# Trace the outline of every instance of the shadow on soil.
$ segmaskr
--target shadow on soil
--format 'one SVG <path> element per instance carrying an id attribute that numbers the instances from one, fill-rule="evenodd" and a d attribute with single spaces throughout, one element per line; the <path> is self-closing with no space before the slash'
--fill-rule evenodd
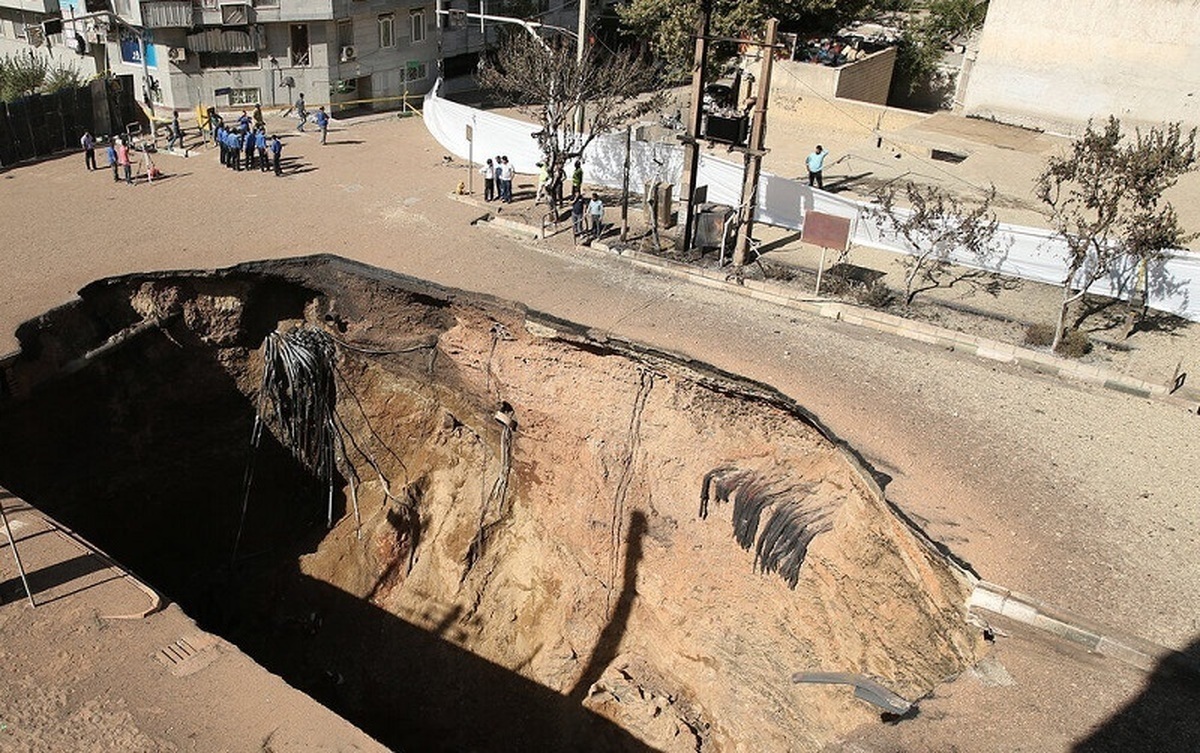
<path id="1" fill-rule="evenodd" d="M 1091 735 L 1075 744 L 1071 750 L 1075 753 L 1127 753 L 1131 751 L 1154 751 L 1158 753 L 1194 753 L 1200 740 L 1200 670 L 1200 638 L 1196 638 L 1182 653 L 1169 656 L 1160 662 L 1148 679 L 1144 690 Z"/>
<path id="2" fill-rule="evenodd" d="M 0 483 L 82 534 L 184 607 L 203 627 L 223 635 L 268 669 L 344 716 L 389 747 L 419 751 L 652 750 L 620 728 L 580 705 L 588 686 L 565 696 L 453 644 L 460 614 L 452 609 L 427 621 L 429 631 L 300 571 L 299 556 L 314 549 L 325 534 L 325 490 L 267 432 L 260 447 L 237 570 L 229 569 L 255 408 L 211 349 L 180 325 L 165 333 L 154 328 L 74 374 L 45 381 L 24 401 L 0 400 Z M 45 333 L 66 331 L 62 338 L 98 337 L 137 321 L 131 311 L 84 290 L 85 317 L 77 311 L 23 330 L 23 357 L 51 359 L 61 344 Z M 635 570 L 645 525 L 631 520 L 623 592 L 589 666 L 587 681 L 600 672 L 619 642 L 635 591 Z M 275 290 L 248 315 L 238 345 L 253 350 L 280 319 L 299 317 L 312 292 L 292 288 Z M 93 564 L 69 561 L 57 571 L 35 573 L 38 589 L 76 575 Z M 346 509 L 345 499 L 336 500 L 335 516 Z"/>

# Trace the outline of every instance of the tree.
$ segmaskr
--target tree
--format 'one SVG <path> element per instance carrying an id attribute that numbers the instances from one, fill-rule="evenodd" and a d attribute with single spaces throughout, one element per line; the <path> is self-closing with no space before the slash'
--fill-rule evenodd
<path id="1" fill-rule="evenodd" d="M 1097 280 L 1129 263 L 1142 269 L 1165 256 L 1165 251 L 1183 246 L 1198 235 L 1185 233 L 1171 204 L 1162 200 L 1163 193 L 1177 182 L 1180 176 L 1196 168 L 1196 128 L 1185 133 L 1179 123 L 1152 128 L 1145 133 L 1136 130 L 1131 140 L 1125 136 L 1119 120 L 1112 115 L 1101 129 L 1090 122 L 1082 135 L 1072 143 L 1066 156 L 1052 156 L 1036 182 L 1036 196 L 1048 207 L 1051 226 L 1065 240 L 1067 265 L 1052 347 L 1056 351 L 1062 341 L 1070 304 L 1082 297 Z"/>
<path id="2" fill-rule="evenodd" d="M 896 0 L 711 0 L 711 28 L 713 36 L 735 38 L 748 31 L 755 32 L 763 27 L 769 18 L 778 18 L 783 28 L 791 26 L 809 31 L 833 30 L 847 22 L 865 17 L 878 8 L 896 6 Z M 631 0 L 617 7 L 617 13 L 626 31 L 635 38 L 645 40 L 656 59 L 661 62 L 669 79 L 682 77 L 691 70 L 696 22 L 700 0 Z M 732 54 L 736 48 L 732 43 L 717 46 L 715 55 Z"/>
<path id="3" fill-rule="evenodd" d="M 953 83 L 939 69 L 947 45 L 964 41 L 983 25 L 988 7 L 987 0 L 931 0 L 923 11 L 908 14 L 898 45 L 892 92 L 904 101 L 914 97 L 924 102 L 940 106 L 953 95 Z"/>
<path id="4" fill-rule="evenodd" d="M 60 63 L 46 56 L 35 54 L 31 48 L 27 54 L 18 53 L 0 58 L 0 101 L 12 101 L 21 97 L 40 92 L 47 93 L 69 87 L 80 86 L 81 80 L 78 70 L 72 65 Z"/>
<path id="5" fill-rule="evenodd" d="M 481 86 L 510 96 L 521 112 L 536 117 L 543 129 L 535 135 L 551 169 L 579 156 L 596 136 L 609 132 L 626 123 L 658 108 L 658 95 L 640 96 L 654 84 L 653 70 L 630 51 L 604 55 L 591 48 L 579 62 L 572 47 L 559 44 L 547 45 L 529 33 L 510 35 L 496 53 L 484 59 L 477 77 Z M 582 105 L 585 115 L 582 131 L 576 130 L 576 113 Z"/>
<path id="6" fill-rule="evenodd" d="M 981 267 L 985 267 L 999 255 L 1001 249 L 996 237 L 999 222 L 991 208 L 997 190 L 992 186 L 978 204 L 967 204 L 937 185 L 918 185 L 910 181 L 904 185 L 903 191 L 910 209 L 898 207 L 896 187 L 890 185 L 877 193 L 870 216 L 882 232 L 893 232 L 907 243 L 912 252 L 901 261 L 906 268 L 905 281 L 906 305 L 910 305 L 918 293 L 960 282 L 983 285 L 985 278 L 992 278 L 988 289 L 994 289 L 994 274 L 982 269 L 961 270 L 953 274 L 951 254 L 956 251 L 968 253 Z"/>

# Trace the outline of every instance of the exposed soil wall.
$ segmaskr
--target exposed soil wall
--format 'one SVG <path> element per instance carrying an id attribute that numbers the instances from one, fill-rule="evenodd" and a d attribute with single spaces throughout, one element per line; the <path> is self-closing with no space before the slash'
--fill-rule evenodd
<path id="1" fill-rule="evenodd" d="M 844 689 L 790 683 L 793 671 L 835 671 L 870 675 L 912 700 L 973 661 L 980 639 L 964 620 L 968 579 L 891 512 L 867 470 L 797 407 L 769 388 L 531 313 L 518 306 L 451 291 L 326 257 L 220 271 L 117 278 L 88 286 L 78 301 L 21 328 L 22 354 L 3 367 L 7 394 L 0 404 L 0 481 L 93 539 L 267 666 L 393 746 L 424 750 L 813 750 L 879 713 Z M 237 562 L 230 566 L 262 365 L 258 347 L 268 332 L 302 324 L 329 332 L 338 340 L 338 412 L 349 431 L 346 456 L 364 482 L 353 491 L 339 479 L 336 526 L 324 530 L 325 491 L 270 431 L 259 453 Z M 129 339 L 102 344 L 122 330 Z M 356 498 L 362 527 L 350 512 Z"/>

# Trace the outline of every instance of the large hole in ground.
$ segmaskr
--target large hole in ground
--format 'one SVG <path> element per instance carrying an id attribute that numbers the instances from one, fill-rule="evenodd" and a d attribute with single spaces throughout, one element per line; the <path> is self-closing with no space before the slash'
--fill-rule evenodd
<path id="1" fill-rule="evenodd" d="M 792 402 L 762 385 L 529 312 L 519 306 L 439 288 L 330 256 L 197 273 L 142 275 L 102 280 L 81 291 L 79 300 L 21 326 L 21 351 L 4 364 L 0 425 L 0 482 L 88 537 L 180 604 L 192 617 L 391 747 L 415 750 L 813 750 L 880 713 L 840 687 L 792 684 L 794 671 L 823 671 L 872 676 L 904 698 L 917 698 L 973 661 L 981 640 L 965 621 L 966 577 L 891 511 L 867 469 Z M 254 454 L 249 441 L 260 404 L 264 337 L 301 328 L 330 335 L 343 448 L 334 480 L 334 527 L 326 529 L 328 485 L 290 450 L 274 408 Z M 244 522 L 241 518 L 247 464 L 253 454 L 254 472 Z"/>

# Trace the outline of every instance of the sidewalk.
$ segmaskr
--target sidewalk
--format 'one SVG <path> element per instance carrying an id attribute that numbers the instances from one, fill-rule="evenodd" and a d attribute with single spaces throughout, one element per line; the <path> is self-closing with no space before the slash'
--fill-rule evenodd
<path id="1" fill-rule="evenodd" d="M 254 663 L 234 646 L 202 630 L 175 605 L 166 605 L 154 591 L 66 528 L 0 487 L 0 502 L 8 518 L 36 605 L 31 608 L 8 541 L 0 528 L 0 732 L 0 750 L 123 750 L 152 751 L 203 750 L 339 751 L 381 751 L 385 749 L 349 723 Z"/>
<path id="2" fill-rule="evenodd" d="M 494 226 L 559 247 L 571 246 L 596 252 L 615 253 L 632 264 L 712 287 L 720 287 L 776 304 L 1023 368 L 1044 375 L 1078 380 L 1139 397 L 1158 399 L 1194 412 L 1199 407 L 1200 388 L 1187 385 L 1187 372 L 1191 364 L 1200 363 L 1200 331 L 1184 320 L 1164 315 L 1151 316 L 1149 329 L 1123 339 L 1118 326 L 1124 322 L 1123 306 L 1113 306 L 1117 313 L 1096 312 L 1083 324 L 1093 344 L 1092 352 L 1078 360 L 1056 356 L 1047 349 L 1024 345 L 1025 331 L 1029 324 L 1052 324 L 1062 292 L 1056 287 L 1027 281 L 993 286 L 988 292 L 962 285 L 921 293 L 910 308 L 894 302 L 884 310 L 854 303 L 852 291 L 842 297 L 813 293 L 822 250 L 800 241 L 797 233 L 760 225 L 755 227 L 755 236 L 762 242 L 760 262 L 746 265 L 741 283 L 730 279 L 731 266 L 719 267 L 717 251 L 684 255 L 665 251 L 654 254 L 643 213 L 630 202 L 628 242 L 619 241 L 619 193 L 611 189 L 598 189 L 606 205 L 604 238 L 585 246 L 574 243 L 568 209 L 554 225 L 546 206 L 533 204 L 533 185 L 519 176 L 512 205 L 481 201 L 479 195 L 451 197 L 488 213 L 480 219 Z M 853 248 L 841 261 L 878 274 L 881 281 L 903 298 L 903 268 L 897 255 L 873 249 Z M 825 258 L 825 270 L 840 260 L 830 252 Z M 664 246 L 679 231 L 663 231 Z"/>

